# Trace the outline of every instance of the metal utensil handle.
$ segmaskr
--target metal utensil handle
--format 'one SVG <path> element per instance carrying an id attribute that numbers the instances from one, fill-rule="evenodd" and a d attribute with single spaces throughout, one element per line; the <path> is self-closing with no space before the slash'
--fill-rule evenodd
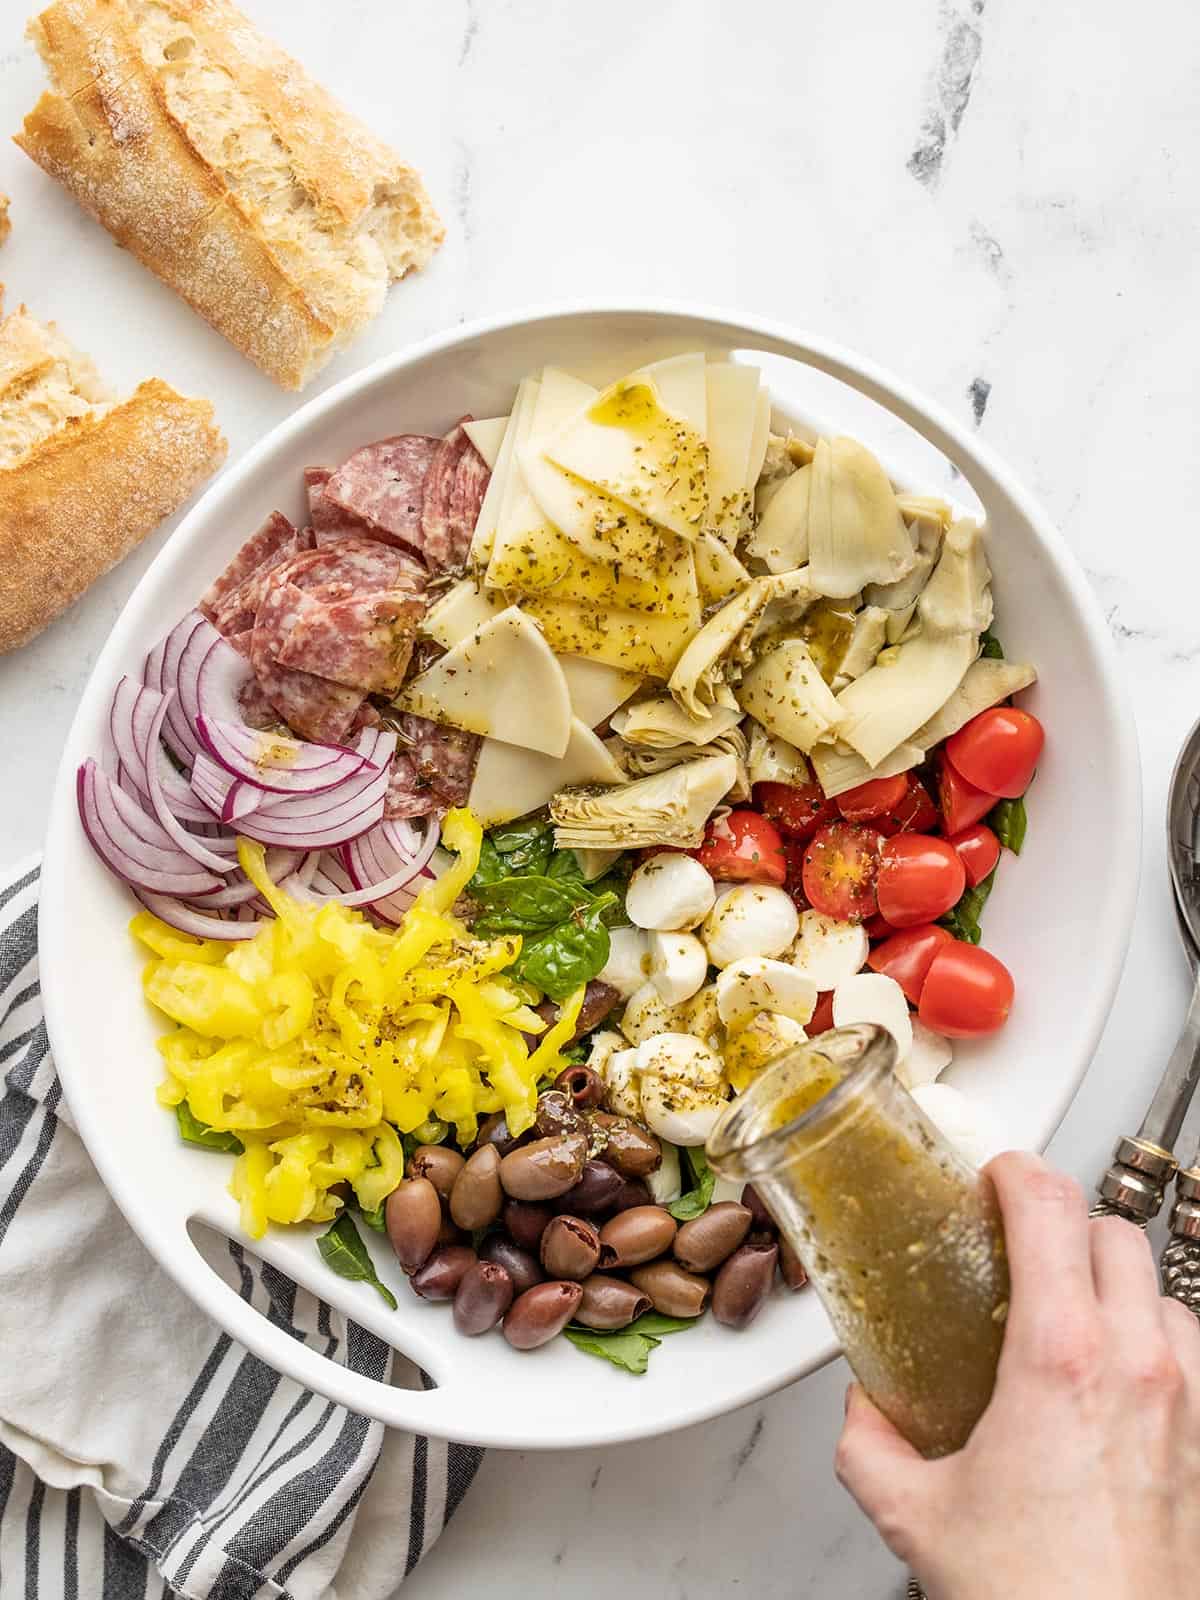
<path id="1" fill-rule="evenodd" d="M 1171 1238 L 1159 1262 L 1163 1293 L 1178 1301 L 1200 1319 L 1200 1162 L 1179 1173 L 1176 1182 L 1175 1199 L 1170 1218 Z"/>

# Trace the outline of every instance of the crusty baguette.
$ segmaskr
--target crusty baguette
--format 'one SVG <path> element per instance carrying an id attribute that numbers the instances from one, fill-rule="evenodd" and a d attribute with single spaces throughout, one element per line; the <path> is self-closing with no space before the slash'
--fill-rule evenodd
<path id="1" fill-rule="evenodd" d="M 284 388 L 298 389 L 379 311 L 389 282 L 428 262 L 444 233 L 418 175 L 247 21 L 228 0 L 58 0 L 29 25 L 54 85 L 25 120 L 16 142 L 134 253 Z"/>
<path id="2" fill-rule="evenodd" d="M 223 460 L 226 446 L 207 401 L 183 397 L 160 379 L 147 380 L 125 401 L 111 403 L 89 360 L 71 347 L 53 325 L 40 326 L 22 309 L 0 323 L 0 654 L 24 643 L 49 623 L 176 509 Z"/>
<path id="3" fill-rule="evenodd" d="M 0 192 L 0 245 L 7 239 L 11 232 L 11 219 L 9 214 L 10 200 L 7 194 Z"/>

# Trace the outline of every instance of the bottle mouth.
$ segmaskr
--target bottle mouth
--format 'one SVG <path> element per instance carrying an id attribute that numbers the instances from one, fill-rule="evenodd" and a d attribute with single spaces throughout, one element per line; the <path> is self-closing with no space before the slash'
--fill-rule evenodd
<path id="1" fill-rule="evenodd" d="M 836 1129 L 838 1116 L 868 1084 L 894 1071 L 897 1057 L 896 1043 L 889 1032 L 876 1024 L 855 1024 L 828 1031 L 779 1055 L 729 1106 L 711 1132 L 705 1148 L 709 1162 L 721 1177 L 744 1182 L 764 1177 L 797 1154 L 797 1142 L 813 1148 Z M 820 1078 L 833 1081 L 816 1099 L 805 1099 Z M 788 1102 L 805 1101 L 795 1115 L 787 1115 Z"/>

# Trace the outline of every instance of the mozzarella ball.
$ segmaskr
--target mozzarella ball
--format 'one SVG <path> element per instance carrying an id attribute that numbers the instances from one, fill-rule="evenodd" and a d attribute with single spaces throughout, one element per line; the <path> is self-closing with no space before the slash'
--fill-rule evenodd
<path id="1" fill-rule="evenodd" d="M 726 1201 L 741 1202 L 745 1184 L 740 1180 L 735 1180 L 717 1177 L 714 1186 L 710 1203 L 714 1205 Z"/>
<path id="2" fill-rule="evenodd" d="M 700 934 L 713 964 L 722 969 L 734 962 L 752 956 L 775 958 L 781 955 L 796 938 L 799 922 L 798 912 L 790 896 L 778 887 L 752 884 L 738 884 L 724 891 L 716 901 L 703 924 Z"/>
<path id="3" fill-rule="evenodd" d="M 838 1027 L 859 1023 L 874 1023 L 884 1028 L 892 1035 L 897 1047 L 897 1060 L 902 1061 L 910 1052 L 913 1042 L 913 1031 L 907 1000 L 898 982 L 883 974 L 866 971 L 845 979 L 833 990 L 833 1023 Z"/>
<path id="4" fill-rule="evenodd" d="M 633 1044 L 639 1044 L 642 1040 L 667 1031 L 673 1026 L 672 1009 L 664 1000 L 653 982 L 647 980 L 630 998 L 621 1017 L 619 1025 L 623 1034 Z"/>
<path id="5" fill-rule="evenodd" d="M 928 1083 L 911 1090 L 912 1098 L 951 1146 L 972 1166 L 981 1166 L 997 1152 L 995 1139 L 990 1137 L 985 1123 L 972 1102 L 959 1091 L 946 1084 Z"/>
<path id="6" fill-rule="evenodd" d="M 724 1110 L 726 1103 L 724 1097 L 708 1087 L 696 1087 L 684 1081 L 671 1081 L 658 1077 L 650 1077 L 643 1080 L 642 1100 L 643 1118 L 647 1126 L 662 1139 L 675 1145 L 692 1147 L 704 1145 Z"/>
<path id="7" fill-rule="evenodd" d="M 745 1026 L 729 1037 L 724 1052 L 725 1069 L 730 1083 L 736 1093 L 743 1093 L 766 1067 L 786 1050 L 808 1042 L 804 1027 L 789 1016 L 762 1011 Z"/>
<path id="8" fill-rule="evenodd" d="M 796 970 L 812 981 L 820 994 L 833 990 L 845 979 L 857 974 L 866 963 L 869 953 L 869 938 L 860 924 L 839 921 L 808 908 L 799 916 L 799 934 L 788 958 Z"/>
<path id="9" fill-rule="evenodd" d="M 912 1020 L 913 1044 L 906 1057 L 899 1061 L 896 1068 L 896 1075 L 902 1084 L 910 1090 L 934 1082 L 953 1059 L 953 1049 L 948 1039 L 930 1029 L 914 1016 Z"/>
<path id="10" fill-rule="evenodd" d="M 649 975 L 649 960 L 645 933 L 640 928 L 621 927 L 610 930 L 610 952 L 608 961 L 598 975 L 599 980 L 608 984 L 617 991 L 622 998 L 628 998 L 645 983 Z"/>
<path id="11" fill-rule="evenodd" d="M 641 928 L 663 931 L 689 930 L 701 923 L 713 904 L 716 890 L 711 874 L 694 858 L 678 852 L 662 852 L 639 865 L 632 873 L 626 890 L 626 911 L 632 923 Z"/>
<path id="12" fill-rule="evenodd" d="M 733 962 L 719 974 L 716 983 L 718 1010 L 722 1021 L 732 1030 L 743 1027 L 762 1010 L 785 1015 L 800 1023 L 808 1023 L 816 1006 L 817 992 L 815 984 L 789 964 L 768 958 L 756 956 Z"/>
<path id="13" fill-rule="evenodd" d="M 700 1040 L 688 1033 L 665 1032 L 645 1040 L 636 1049 L 636 1070 L 642 1078 L 659 1077 L 673 1082 L 712 1087 L 720 1086 L 723 1076 L 723 1067 L 720 1057 Z"/>
<path id="14" fill-rule="evenodd" d="M 678 1149 L 670 1142 L 662 1141 L 662 1158 L 660 1166 L 644 1178 L 653 1202 L 659 1205 L 667 1205 L 679 1198 L 682 1192 L 682 1175 Z"/>
<path id="15" fill-rule="evenodd" d="M 652 931 L 645 935 L 649 956 L 650 978 L 664 1000 L 671 1006 L 680 1004 L 698 993 L 704 984 L 708 970 L 707 954 L 699 939 L 692 933 Z"/>
<path id="16" fill-rule="evenodd" d="M 613 1112 L 640 1120 L 642 1116 L 642 1109 L 636 1049 L 626 1048 L 608 1055 L 600 1074 L 605 1084 L 607 1104 Z"/>

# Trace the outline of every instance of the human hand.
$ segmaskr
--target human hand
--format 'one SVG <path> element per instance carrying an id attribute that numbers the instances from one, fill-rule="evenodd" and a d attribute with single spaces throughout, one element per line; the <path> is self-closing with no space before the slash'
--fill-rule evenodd
<path id="1" fill-rule="evenodd" d="M 1084 1600 L 1109 1594 L 1185 1592 L 1200 1571 L 1200 1323 L 1178 1302 L 1162 1297 L 1145 1234 L 1118 1217 L 1090 1221 L 1080 1186 L 1033 1156 L 1009 1152 L 988 1165 L 1003 1214 L 1011 1278 L 1011 1303 L 993 1398 L 963 1450 L 940 1460 L 925 1461 L 855 1386 L 850 1389 L 836 1472 L 896 1556 L 917 1574 L 931 1600 L 1008 1600 L 1027 1594 L 1042 1600 Z"/>

